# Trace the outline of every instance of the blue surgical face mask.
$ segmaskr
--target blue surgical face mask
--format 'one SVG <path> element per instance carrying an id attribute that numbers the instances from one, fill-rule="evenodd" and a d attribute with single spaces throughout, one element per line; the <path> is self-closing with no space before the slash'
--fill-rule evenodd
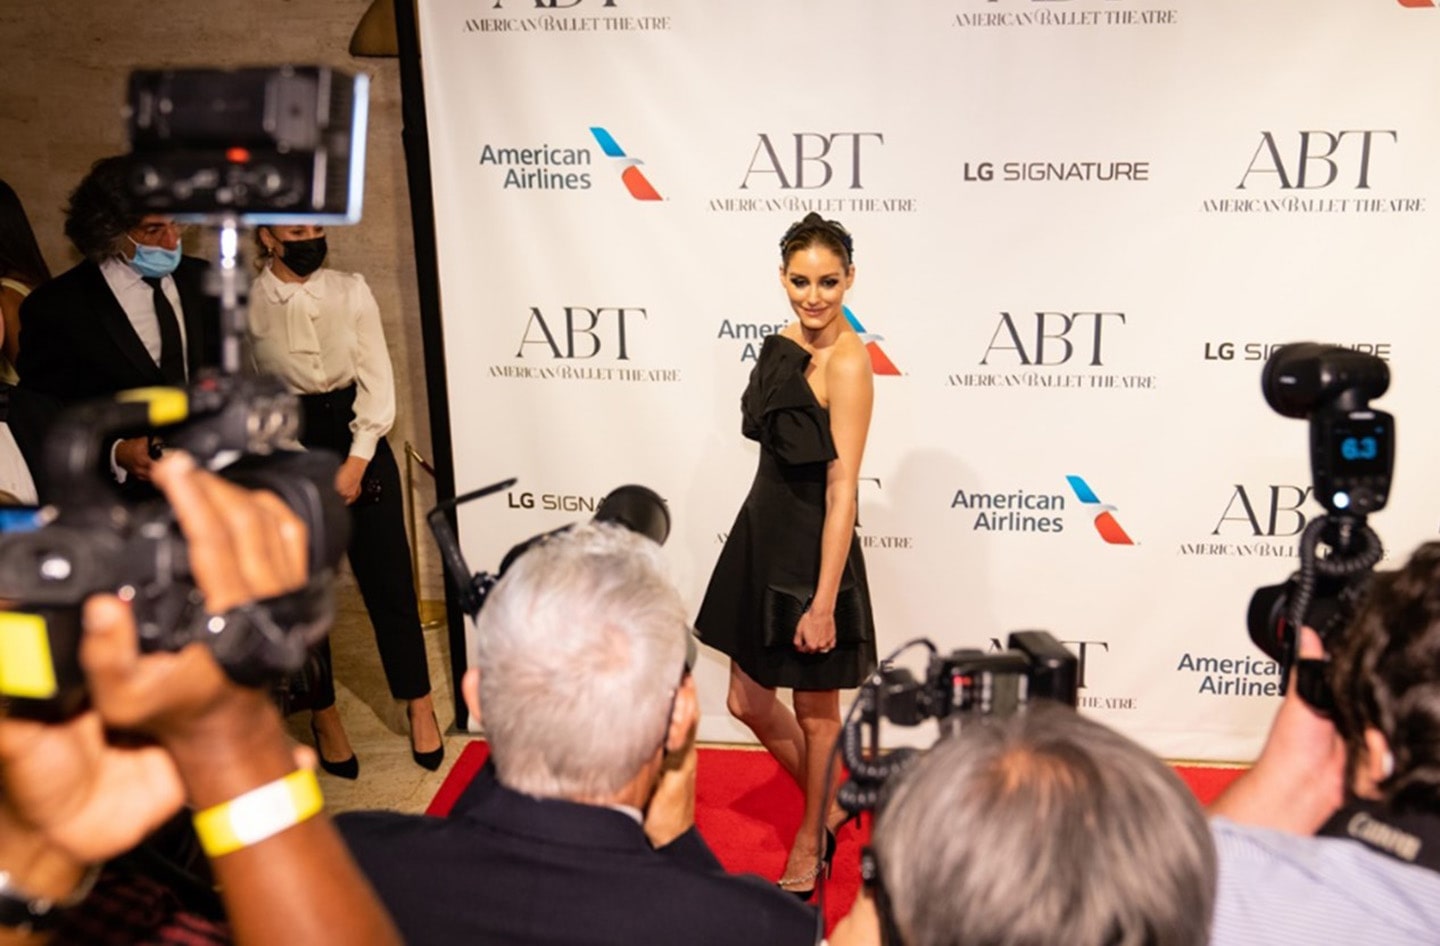
<path id="1" fill-rule="evenodd" d="M 127 235 L 135 247 L 134 255 L 129 262 L 132 268 L 143 277 L 158 278 L 171 274 L 178 268 L 183 252 L 178 244 L 174 249 L 139 244 Z"/>

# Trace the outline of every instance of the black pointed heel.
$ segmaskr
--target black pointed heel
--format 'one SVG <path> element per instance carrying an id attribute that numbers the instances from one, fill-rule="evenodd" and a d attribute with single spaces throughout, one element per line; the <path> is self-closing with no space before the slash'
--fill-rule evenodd
<path id="1" fill-rule="evenodd" d="M 416 764 L 430 771 L 437 771 L 443 760 L 445 752 L 443 733 L 438 725 L 438 719 L 432 711 L 432 719 L 435 723 L 435 728 L 440 735 L 441 743 L 437 749 L 424 752 L 417 751 L 414 746 L 414 726 L 412 720 L 411 729 L 411 737 L 412 757 Z"/>
<path id="2" fill-rule="evenodd" d="M 347 759 L 336 762 L 332 762 L 325 759 L 321 747 L 321 742 L 317 728 L 312 717 L 310 729 L 315 743 L 316 756 L 321 769 L 335 777 L 348 780 L 358 780 L 359 769 L 358 758 L 353 752 Z"/>

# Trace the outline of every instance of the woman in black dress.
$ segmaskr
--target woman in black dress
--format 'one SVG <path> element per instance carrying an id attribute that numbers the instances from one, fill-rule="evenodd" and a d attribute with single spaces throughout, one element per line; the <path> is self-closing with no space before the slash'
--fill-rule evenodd
<path id="1" fill-rule="evenodd" d="M 875 666 L 875 647 L 871 609 L 861 548 L 855 532 L 858 478 L 874 399 L 871 365 L 866 346 L 844 317 L 843 300 L 854 279 L 851 236 L 841 225 L 812 213 L 788 229 L 782 240 L 780 277 L 797 320 L 766 340 L 741 401 L 743 434 L 762 445 L 756 477 L 713 572 L 696 624 L 701 639 L 732 657 L 728 705 L 802 788 L 805 798 L 804 814 L 778 885 L 807 899 L 834 852 L 833 829 L 844 819 L 825 780 L 826 762 L 840 731 L 839 689 L 858 686 Z M 793 688 L 793 711 L 777 698 L 776 687 Z M 822 822 L 827 832 L 824 851 L 819 840 Z"/>

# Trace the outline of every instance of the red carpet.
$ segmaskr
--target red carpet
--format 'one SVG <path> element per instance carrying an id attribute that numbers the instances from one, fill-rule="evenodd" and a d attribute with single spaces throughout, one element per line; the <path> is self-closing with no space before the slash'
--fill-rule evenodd
<path id="1" fill-rule="evenodd" d="M 802 808 L 802 794 L 768 754 L 758 749 L 700 748 L 696 819 L 700 831 L 725 867 L 733 872 L 750 872 L 775 879 L 783 869 L 789 842 L 798 826 Z M 832 878 L 825 888 L 827 930 L 849 909 L 859 887 L 859 853 L 869 834 L 868 819 L 859 827 L 852 823 L 841 831 Z M 427 809 L 427 814 L 446 816 L 465 786 L 481 768 L 488 753 L 488 744 L 479 739 L 467 745 Z M 1202 803 L 1208 803 L 1244 769 L 1176 765 L 1176 770 Z"/>

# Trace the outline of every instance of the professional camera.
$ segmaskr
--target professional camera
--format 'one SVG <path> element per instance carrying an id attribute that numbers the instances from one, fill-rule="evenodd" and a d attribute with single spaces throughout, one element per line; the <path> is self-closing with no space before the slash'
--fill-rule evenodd
<path id="1" fill-rule="evenodd" d="M 996 653 L 964 648 L 944 655 L 932 653 L 923 682 L 908 670 L 885 664 L 857 693 L 856 716 L 844 726 L 841 739 L 842 755 L 850 776 L 840 790 L 838 801 L 851 814 L 875 808 L 886 781 L 909 765 L 918 756 L 915 749 L 901 748 L 879 756 L 879 726 L 882 718 L 898 725 L 915 726 L 930 718 L 938 721 L 942 738 L 951 736 L 965 726 L 991 717 L 1004 718 L 1021 711 L 1031 700 L 1046 699 L 1077 705 L 1078 658 L 1046 631 L 1021 631 L 1010 634 L 1007 649 Z M 868 752 L 863 743 L 867 728 L 871 738 Z"/>
<path id="2" fill-rule="evenodd" d="M 273 378 L 206 378 L 191 388 L 125 392 L 112 401 L 89 402 L 64 413 L 47 439 L 44 452 L 44 480 L 63 503 L 40 512 L 37 529 L 0 535 L 0 597 L 18 603 L 18 611 L 0 615 L 0 694 L 11 698 L 16 711 L 43 717 L 64 717 L 81 707 L 85 693 L 78 661 L 81 606 L 92 593 L 115 590 L 131 600 L 142 650 L 177 650 L 196 639 L 207 642 L 232 680 L 254 686 L 301 668 L 308 646 L 326 633 L 331 615 L 329 580 L 348 539 L 348 513 L 332 487 L 337 464 L 333 455 L 285 450 L 294 439 L 298 417 L 297 401 Z M 96 472 L 104 451 L 116 436 L 145 431 L 163 431 L 170 445 L 189 451 L 202 465 L 237 457 L 220 473 L 246 488 L 272 490 L 306 523 L 309 535 L 308 566 L 313 579 L 305 590 L 267 602 L 267 609 L 243 609 L 221 616 L 207 614 L 190 570 L 186 545 L 168 505 L 162 499 L 128 502 Z"/>
<path id="3" fill-rule="evenodd" d="M 320 66 L 226 71 L 207 69 L 133 73 L 129 85 L 132 191 L 143 210 L 216 223 L 220 228 L 221 365 L 198 372 L 190 388 L 148 388 L 77 406 L 62 414 L 46 439 L 39 479 L 58 503 L 41 511 L 23 530 L 0 534 L 0 595 L 17 609 L 0 615 L 0 693 L 13 713 L 49 718 L 65 717 L 81 707 L 86 696 L 78 661 L 81 606 L 94 592 L 115 591 L 133 603 L 142 650 L 176 650 L 195 640 L 205 641 L 232 680 L 254 686 L 277 681 L 303 667 L 310 646 L 327 632 L 333 611 L 331 577 L 347 544 L 350 515 L 333 488 L 337 456 L 299 450 L 300 403 L 276 378 L 243 376 L 243 295 L 236 264 L 238 221 L 352 221 L 358 217 L 367 83 Z M 108 480 L 103 457 L 115 438 L 139 435 L 190 452 L 198 463 L 243 486 L 273 491 L 306 523 L 310 583 L 305 589 L 218 615 L 207 614 L 189 567 L 186 543 L 167 503 L 126 499 Z"/>
<path id="4" fill-rule="evenodd" d="M 566 531 L 570 525 L 534 536 L 512 547 L 503 558 L 500 566 L 495 573 L 472 573 L 461 551 L 451 519 L 457 506 L 511 488 L 517 481 L 511 478 L 437 504 L 427 515 L 427 522 L 439 547 L 446 572 L 450 579 L 462 611 L 473 620 L 477 618 L 491 590 L 512 564 L 528 549 L 549 537 Z M 591 521 L 619 524 L 662 545 L 669 535 L 670 517 L 665 502 L 658 494 L 644 486 L 626 484 L 610 492 L 597 506 Z"/>
<path id="5" fill-rule="evenodd" d="M 1385 394 L 1389 384 L 1389 367 L 1380 358 L 1340 347 L 1306 342 L 1282 346 L 1271 355 L 1262 373 L 1262 389 L 1267 403 L 1283 416 L 1310 420 L 1310 459 L 1315 498 L 1327 511 L 1307 524 L 1299 543 L 1299 569 L 1283 584 L 1259 588 L 1252 597 L 1248 615 L 1249 633 L 1256 646 L 1281 664 L 1282 693 L 1288 685 L 1290 669 L 1295 666 L 1298 693 L 1317 710 L 1328 713 L 1333 704 L 1324 661 L 1296 660 L 1300 627 L 1312 626 L 1327 643 L 1349 626 L 1367 589 L 1374 565 L 1384 556 L 1381 540 L 1367 524 L 1366 516 L 1383 508 L 1388 500 L 1395 450 L 1395 424 L 1392 415 L 1369 407 L 1369 400 Z"/>

